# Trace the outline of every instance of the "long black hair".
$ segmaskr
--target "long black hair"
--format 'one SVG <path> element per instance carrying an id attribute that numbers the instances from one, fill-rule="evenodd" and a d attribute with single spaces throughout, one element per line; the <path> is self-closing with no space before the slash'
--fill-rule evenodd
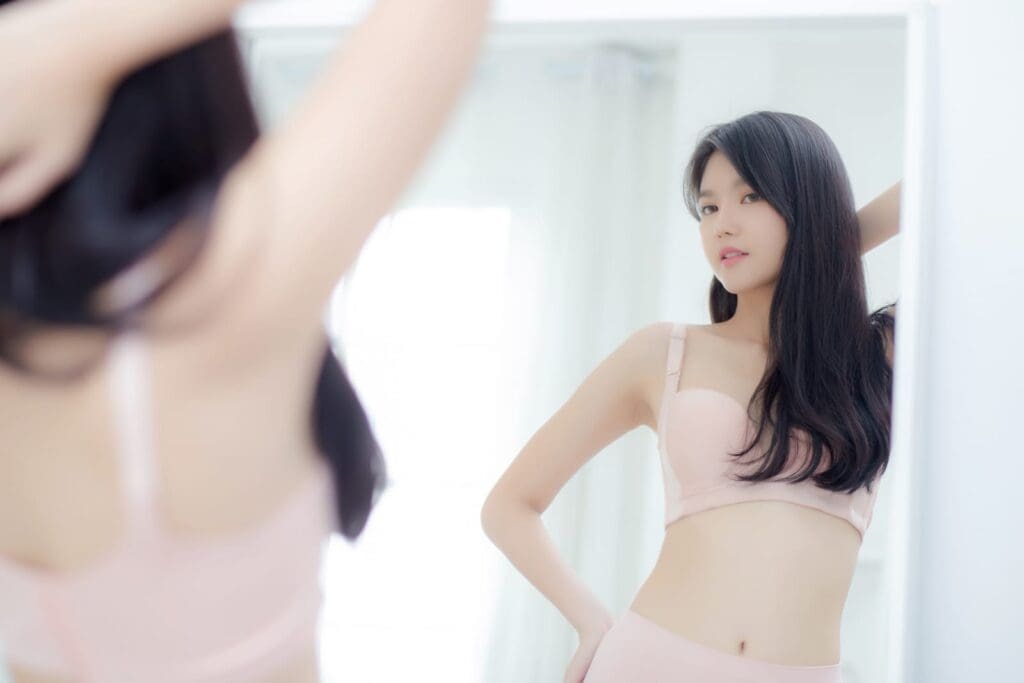
<path id="1" fill-rule="evenodd" d="M 687 166 L 683 182 L 687 209 L 699 222 L 698 193 L 708 159 L 716 150 L 725 155 L 743 179 L 786 220 L 788 239 L 771 304 L 767 367 L 747 409 L 760 405 L 756 436 L 738 458 L 750 452 L 770 428 L 772 438 L 755 473 L 735 476 L 738 481 L 764 481 L 778 476 L 789 464 L 791 429 L 805 430 L 811 441 L 811 458 L 785 481 L 797 482 L 812 478 L 818 486 L 835 491 L 854 492 L 883 473 L 888 463 L 890 441 L 892 370 L 886 358 L 887 337 L 894 330 L 894 319 L 885 307 L 869 314 L 867 307 L 860 235 L 852 189 L 838 150 L 825 131 L 807 118 L 787 113 L 759 111 L 705 131 Z M 738 297 L 713 278 L 709 299 L 712 321 L 721 323 L 735 315 Z M 826 449 L 829 454 L 828 467 L 815 475 Z"/>
<path id="2" fill-rule="evenodd" d="M 226 174 L 256 141 L 259 129 L 234 32 L 227 30 L 141 68 L 126 77 L 115 90 L 85 158 L 76 172 L 26 213 L 0 221 L 0 358 L 14 368 L 45 380 L 68 380 L 88 370 L 95 358 L 53 371 L 42 369 L 29 362 L 34 332 L 49 329 L 74 329 L 108 340 L 116 331 L 137 325 L 138 313 L 162 295 L 188 269 L 207 240 L 212 203 Z M 328 461 L 337 493 L 336 510 L 339 531 L 350 540 L 360 535 L 385 481 L 385 466 L 366 414 L 325 334 L 325 352 L 311 406 L 310 424 L 319 453 Z M 150 277 L 139 297 L 110 304 L 109 283 L 156 256 L 161 256 L 163 268 L 146 270 Z"/>

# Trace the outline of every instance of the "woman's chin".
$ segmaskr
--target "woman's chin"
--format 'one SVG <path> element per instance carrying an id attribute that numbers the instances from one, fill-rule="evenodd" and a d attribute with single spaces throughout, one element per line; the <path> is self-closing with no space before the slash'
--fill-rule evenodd
<path id="1" fill-rule="evenodd" d="M 753 281 L 749 279 L 736 277 L 723 278 L 716 274 L 716 278 L 723 288 L 730 294 L 737 295 L 757 290 L 767 285 L 772 284 L 772 281 L 759 280 Z"/>
<path id="2" fill-rule="evenodd" d="M 736 295 L 741 292 L 744 288 L 734 281 L 726 280 L 717 275 L 718 281 L 721 285 L 728 293 Z"/>

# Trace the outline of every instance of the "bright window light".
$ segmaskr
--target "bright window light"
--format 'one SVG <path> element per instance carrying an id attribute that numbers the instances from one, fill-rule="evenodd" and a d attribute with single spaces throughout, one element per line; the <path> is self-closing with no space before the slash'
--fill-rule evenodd
<path id="1" fill-rule="evenodd" d="M 361 538 L 353 547 L 338 536 L 331 543 L 322 572 L 327 599 L 319 632 L 324 682 L 394 683 L 421 680 L 443 680 L 450 683 L 477 683 L 482 679 L 489 620 L 497 587 L 497 570 L 479 522 L 479 510 L 491 482 L 498 420 L 499 335 L 501 330 L 510 212 L 502 208 L 411 208 L 390 216 L 379 226 L 333 298 L 327 322 L 351 378 L 369 414 L 389 467 L 390 483 Z"/>

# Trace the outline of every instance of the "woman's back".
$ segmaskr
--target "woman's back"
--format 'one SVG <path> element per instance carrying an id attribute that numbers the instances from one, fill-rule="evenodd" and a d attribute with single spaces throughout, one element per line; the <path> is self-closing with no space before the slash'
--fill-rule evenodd
<path id="1" fill-rule="evenodd" d="M 308 423 L 310 392 L 316 377 L 317 348 L 299 349 L 243 367 L 226 368 L 215 359 L 227 349 L 209 331 L 184 338 L 147 337 L 143 341 L 149 390 L 164 521 L 169 533 L 206 536 L 236 532 L 258 522 L 311 474 L 318 461 Z M 30 564 L 58 570 L 74 569 L 88 564 L 116 542 L 120 494 L 118 462 L 119 436 L 114 390 L 116 382 L 113 353 L 76 383 L 48 383 L 0 367 L 0 399 L 5 407 L 0 419 L 6 443 L 0 465 L 0 552 Z"/>
<path id="2" fill-rule="evenodd" d="M 128 666 L 144 654 L 124 643 L 132 634 L 182 649 L 163 660 L 215 671 L 217 663 L 199 662 L 195 655 L 244 648 L 228 666 L 235 674 L 253 666 L 279 671 L 280 680 L 316 680 L 314 628 L 318 599 L 319 546 L 334 525 L 328 477 L 312 443 L 308 418 L 311 387 L 316 377 L 317 348 L 296 348 L 243 368 L 214 361 L 225 348 L 210 328 L 188 337 L 116 340 L 108 357 L 80 382 L 52 386 L 4 370 L 0 376 L 0 399 L 7 408 L 0 419 L 7 438 L 0 470 L 0 590 L 39 593 L 44 599 L 26 605 L 23 614 L 6 602 L 7 617 L 42 621 L 57 656 L 79 674 L 118 659 L 117 666 Z M 128 478 L 149 462 L 153 491 L 135 508 Z M 113 642 L 125 647 L 124 656 L 90 663 Z M 273 635 L 274 624 L 294 607 L 294 627 Z M 146 670 L 167 653 L 156 651 L 139 664 Z M 275 648 L 285 659 L 268 668 L 266 659 Z M 263 628 L 269 644 L 245 640 Z M 135 629 L 118 632 L 117 614 Z M 19 672 L 15 661 L 16 681 L 37 680 Z M 161 628 L 171 637 L 155 638 Z"/>
<path id="3" fill-rule="evenodd" d="M 475 61 L 489 10 L 488 0 L 380 0 L 286 120 L 250 145 L 240 74 L 224 51 L 233 38 L 221 23 L 241 0 L 196 0 L 169 8 L 163 2 L 54 4 L 11 2 L 0 19 L 5 37 L 44 32 L 69 48 L 56 55 L 19 48 L 29 41 L 0 41 L 17 70 L 0 72 L 5 91 L 25 95 L 14 100 L 4 134 L 36 156 L 75 160 L 71 131 L 91 130 L 80 116 L 102 96 L 88 89 L 125 79 L 142 90 L 120 90 L 122 119 L 105 121 L 106 141 L 70 181 L 75 191 L 46 196 L 41 186 L 28 191 L 1 173 L 5 276 L 17 272 L 0 303 L 21 326 L 4 339 L 4 359 L 37 368 L 95 356 L 95 340 L 121 322 L 126 329 L 80 380 L 51 382 L 0 364 L 3 441 L 0 453 L 0 643 L 17 681 L 245 682 L 315 680 L 319 553 L 340 508 L 344 532 L 357 536 L 368 508 L 359 501 L 375 477 L 372 438 L 338 367 L 325 362 L 324 305 L 372 229 L 407 185 L 446 120 Z M 88 335 L 37 334 L 58 308 L 45 287 L 25 286 L 25 271 L 45 284 L 50 276 L 79 307 L 57 320 L 93 323 Z M 170 226 L 165 202 L 197 188 L 217 187 L 214 203 Z M 147 77 L 136 69 L 215 30 L 222 34 Z M 210 162 L 190 177 L 165 180 L 194 157 Z M 64 114 L 47 118 L 50 127 L 31 125 L 44 105 Z M 103 282 L 74 285 L 78 270 L 103 274 Z M 331 492 L 362 477 L 368 485 L 332 499 Z M 129 259 L 127 243 L 145 230 L 150 239 Z M 189 83 L 210 100 L 201 103 L 175 89 Z M 124 144 L 123 131 L 141 131 L 146 143 Z M 40 196 L 53 200 L 59 210 L 33 211 Z M 208 153 L 220 137 L 229 142 L 221 155 Z M 21 85 L 54 81 L 53 92 Z M 205 237 L 198 257 L 191 253 L 197 234 Z M 73 107 L 61 98 L 66 90 L 80 97 Z"/>

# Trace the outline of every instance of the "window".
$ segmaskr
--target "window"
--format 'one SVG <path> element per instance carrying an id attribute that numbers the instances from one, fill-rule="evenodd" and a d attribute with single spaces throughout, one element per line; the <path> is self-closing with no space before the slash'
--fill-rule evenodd
<path id="1" fill-rule="evenodd" d="M 320 633 L 323 680 L 368 683 L 420 680 L 427 674 L 452 683 L 481 681 L 489 620 L 497 590 L 495 565 L 479 523 L 479 508 L 496 475 L 498 372 L 510 211 L 499 208 L 411 208 L 388 217 L 371 236 L 358 261 L 333 297 L 327 321 L 353 382 L 368 412 L 388 463 L 390 483 L 373 514 L 362 539 L 352 546 L 340 537 L 332 539 L 323 570 L 326 598 Z"/>

